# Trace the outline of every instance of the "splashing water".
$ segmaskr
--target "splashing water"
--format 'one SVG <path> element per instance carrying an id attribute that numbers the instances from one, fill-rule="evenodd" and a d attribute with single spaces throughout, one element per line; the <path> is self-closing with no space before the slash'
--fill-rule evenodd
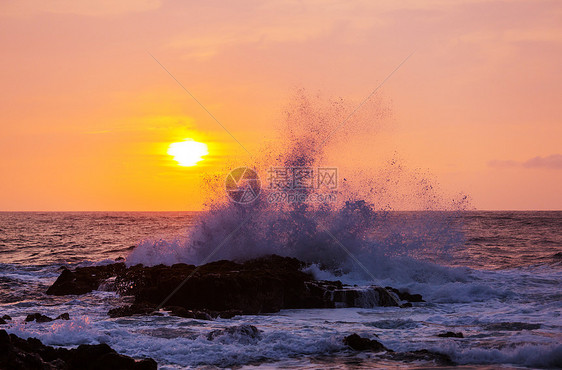
<path id="1" fill-rule="evenodd" d="M 367 277 L 356 264 L 350 254 L 362 261 L 373 275 L 381 278 L 395 269 L 409 266 L 411 274 L 416 274 L 420 264 L 413 259 L 443 260 L 450 248 L 462 245 L 463 239 L 455 212 L 463 207 L 462 203 L 447 204 L 429 176 L 408 170 L 396 156 L 381 167 L 357 170 L 344 163 L 326 163 L 331 149 L 345 143 L 349 146 L 355 136 L 363 136 L 374 130 L 387 114 L 380 101 L 369 105 L 362 114 L 352 114 L 354 107 L 341 99 L 325 101 L 299 90 L 295 95 L 285 111 L 279 140 L 267 147 L 251 167 L 259 173 L 262 180 L 267 178 L 267 170 L 271 167 L 337 167 L 343 182 L 335 193 L 338 201 L 321 203 L 303 202 L 272 203 L 268 201 L 266 188 L 253 203 L 243 205 L 231 202 L 216 189 L 224 189 L 223 181 L 228 171 L 209 182 L 210 198 L 196 225 L 192 228 L 186 238 L 170 240 L 144 240 L 127 257 L 127 264 L 131 265 L 141 263 L 145 265 L 183 263 L 199 264 L 220 259 L 244 260 L 271 254 L 294 257 L 317 265 L 339 275 L 353 273 Z M 395 211 L 401 209 L 410 209 L 425 211 L 400 213 Z M 313 190 L 304 190 L 307 195 Z"/>

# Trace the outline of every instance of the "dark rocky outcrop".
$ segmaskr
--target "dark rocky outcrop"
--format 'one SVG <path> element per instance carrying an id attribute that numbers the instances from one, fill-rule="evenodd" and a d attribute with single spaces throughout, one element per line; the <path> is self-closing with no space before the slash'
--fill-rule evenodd
<path id="1" fill-rule="evenodd" d="M 361 337 L 357 334 L 353 334 L 344 338 L 343 342 L 348 346 L 353 349 L 359 351 L 367 351 L 378 352 L 387 351 L 387 349 L 384 345 L 377 341 L 366 338 Z"/>
<path id="2" fill-rule="evenodd" d="M 51 318 L 47 316 L 43 315 L 39 313 L 33 313 L 35 314 L 30 314 L 26 316 L 25 322 L 30 322 L 34 321 L 38 323 L 41 323 L 50 322 L 54 320 L 70 320 L 70 317 L 68 313 L 64 313 L 58 316 L 54 319 Z"/>
<path id="3" fill-rule="evenodd" d="M 64 270 L 47 292 L 54 295 L 81 294 L 97 289 L 103 284 L 125 296 L 134 296 L 133 305 L 112 309 L 109 314 L 113 317 L 148 314 L 165 302 L 164 308 L 177 316 L 207 319 L 219 316 L 225 318 L 240 314 L 274 313 L 282 309 L 393 306 L 401 305 L 396 295 L 381 287 L 375 286 L 360 288 L 345 285 L 338 281 L 316 281 L 311 274 L 302 271 L 307 265 L 297 259 L 272 255 L 240 263 L 224 260 L 210 263 L 197 267 L 193 265 L 177 264 L 170 266 L 161 265 L 149 267 L 138 265 L 127 268 L 121 263 L 110 265 L 78 268 L 74 271 Z M 112 283 L 108 285 L 103 282 L 112 277 Z M 417 299 L 416 295 L 410 295 L 410 299 Z"/>
<path id="4" fill-rule="evenodd" d="M 254 344 L 262 339 L 260 330 L 255 327 L 256 326 L 245 324 L 236 326 L 230 327 L 223 329 L 213 330 L 207 334 L 207 340 L 214 341 L 219 341 L 224 338 L 226 342 L 234 340 L 242 344 Z"/>
<path id="5" fill-rule="evenodd" d="M 73 272 L 65 268 L 52 286 L 47 289 L 47 294 L 59 296 L 68 295 L 79 295 L 87 293 L 97 289 L 103 281 L 125 270 L 126 268 L 124 263 L 118 263 L 102 266 L 96 266 L 82 267 L 76 268 Z"/>
<path id="6" fill-rule="evenodd" d="M 343 342 L 352 349 L 359 351 L 369 351 L 375 353 L 384 353 L 376 355 L 380 357 L 380 358 L 403 362 L 431 362 L 440 366 L 450 366 L 455 364 L 448 355 L 423 349 L 414 351 L 404 352 L 395 352 L 392 350 L 387 348 L 381 343 L 377 341 L 362 337 L 354 333 L 344 338 Z"/>
<path id="7" fill-rule="evenodd" d="M 57 319 L 64 320 L 70 320 L 70 317 L 68 313 L 64 313 L 60 315 L 55 318 L 55 320 L 59 320 Z"/>
<path id="8" fill-rule="evenodd" d="M 201 320 L 212 320 L 218 317 L 219 313 L 214 311 L 200 310 L 188 310 L 183 307 L 179 306 L 172 306 L 166 308 L 172 315 L 187 318 L 191 318 Z"/>
<path id="9" fill-rule="evenodd" d="M 0 329 L 0 368 L 5 369 L 67 369 L 71 370 L 78 369 L 121 369 L 148 370 L 157 369 L 157 363 L 152 359 L 135 360 L 130 357 L 119 354 L 106 344 L 90 345 L 81 345 L 75 349 L 55 348 L 44 345 L 37 339 L 31 338 L 25 340 Z"/>
<path id="10" fill-rule="evenodd" d="M 29 322 L 36 321 L 37 323 L 41 323 L 53 321 L 53 319 L 47 316 L 43 315 L 39 313 L 33 313 L 35 314 L 30 314 L 26 316 L 25 322 Z"/>
<path id="11" fill-rule="evenodd" d="M 225 319 L 229 319 L 235 316 L 244 314 L 239 310 L 230 310 L 218 312 L 219 311 L 201 310 L 189 310 L 180 306 L 166 306 L 165 308 L 171 315 L 186 318 L 191 318 L 201 320 L 212 320 L 219 317 Z M 157 306 L 152 304 L 135 304 L 118 307 L 111 309 L 108 313 L 109 316 L 113 318 L 120 317 L 124 317 L 136 315 L 163 315 L 156 311 Z"/>
<path id="12" fill-rule="evenodd" d="M 438 337 L 443 337 L 450 338 L 448 337 L 455 338 L 464 338 L 464 336 L 462 332 L 454 332 L 448 331 L 448 332 L 437 334 Z"/>
<path id="13" fill-rule="evenodd" d="M 156 306 L 149 304 L 144 304 L 135 304 L 123 306 L 115 308 L 109 310 L 108 315 L 113 318 L 120 317 L 124 317 L 136 315 L 149 315 L 155 313 Z"/>
<path id="14" fill-rule="evenodd" d="M 403 291 L 390 287 L 386 287 L 385 289 L 396 294 L 401 301 L 414 302 L 414 303 L 419 302 L 425 302 L 420 294 L 410 294 L 409 292 Z"/>

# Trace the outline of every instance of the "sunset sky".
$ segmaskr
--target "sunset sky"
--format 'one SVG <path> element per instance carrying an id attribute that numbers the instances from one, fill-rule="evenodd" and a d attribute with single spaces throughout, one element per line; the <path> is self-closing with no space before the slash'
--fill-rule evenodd
<path id="1" fill-rule="evenodd" d="M 202 175 L 230 165 L 234 158 L 241 165 L 247 153 L 182 89 L 150 55 L 156 58 L 253 154 L 277 134 L 275 122 L 297 88 L 358 104 L 409 55 L 413 55 L 385 83 L 375 96 L 389 113 L 370 136 L 357 139 L 372 142 L 372 151 L 355 151 L 375 168 L 396 152 L 410 166 L 432 172 L 445 192 L 469 194 L 476 209 L 562 209 L 562 2 L 556 1 L 423 0 L 419 1 L 245 1 L 87 0 L 5 0 L 0 3 L 0 38 L 2 49 L 0 76 L 0 210 L 198 210 L 202 203 Z M 197 166 L 181 167 L 167 153 L 169 144 L 190 138 L 207 144 L 209 153 Z"/>

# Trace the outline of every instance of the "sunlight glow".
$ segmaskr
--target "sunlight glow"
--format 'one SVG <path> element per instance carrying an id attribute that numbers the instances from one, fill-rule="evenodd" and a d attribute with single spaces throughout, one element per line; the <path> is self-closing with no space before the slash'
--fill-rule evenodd
<path id="1" fill-rule="evenodd" d="M 185 141 L 172 143 L 169 146 L 167 153 L 171 156 L 173 156 L 175 161 L 177 161 L 179 166 L 183 166 L 187 167 L 195 165 L 202 160 L 204 156 L 208 155 L 208 148 L 205 143 L 197 142 L 192 139 L 186 139 Z"/>

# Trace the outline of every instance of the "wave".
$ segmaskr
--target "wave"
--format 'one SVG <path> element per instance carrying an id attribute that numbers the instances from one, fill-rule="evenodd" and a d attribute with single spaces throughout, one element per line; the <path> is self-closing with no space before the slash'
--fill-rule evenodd
<path id="1" fill-rule="evenodd" d="M 229 201 L 224 191 L 223 176 L 213 176 L 208 182 L 206 210 L 199 214 L 198 219 L 185 238 L 143 240 L 126 258 L 127 265 L 142 264 L 147 265 L 183 263 L 200 264 L 222 259 L 240 261 L 272 254 L 295 257 L 338 275 L 350 274 L 359 279 L 379 279 L 406 274 L 409 281 L 458 281 L 464 279 L 463 273 L 439 267 L 437 263 L 445 263 L 450 249 L 464 245 L 464 236 L 457 212 L 465 206 L 466 197 L 448 202 L 429 175 L 407 169 L 405 165 L 395 157 L 375 168 L 359 171 L 345 163 L 326 162 L 343 142 L 352 145 L 353 136 L 338 128 L 354 108 L 340 99 L 324 101 L 299 91 L 286 109 L 278 140 L 262 151 L 263 155 L 253 161 L 251 166 L 263 179 L 267 179 L 267 170 L 274 166 L 315 168 L 329 165 L 338 169 L 341 181 L 339 189 L 321 191 L 338 196 L 336 201 L 319 203 L 310 202 L 274 203 L 268 200 L 266 187 L 262 188 L 262 195 L 250 204 L 240 204 Z M 352 121 L 354 135 L 362 136 L 381 119 L 383 108 L 376 106 L 366 110 L 373 113 L 363 122 Z M 423 212 L 395 212 L 400 209 L 417 209 Z M 310 194 L 311 190 L 304 190 L 305 194 Z"/>
<path id="2" fill-rule="evenodd" d="M 510 364 L 538 368 L 562 368 L 562 345 L 558 344 L 526 344 L 514 345 L 499 349 L 491 348 L 482 348 L 460 349 L 454 344 L 450 344 L 449 348 L 440 347 L 439 350 L 450 354 L 453 360 L 460 364 Z"/>

